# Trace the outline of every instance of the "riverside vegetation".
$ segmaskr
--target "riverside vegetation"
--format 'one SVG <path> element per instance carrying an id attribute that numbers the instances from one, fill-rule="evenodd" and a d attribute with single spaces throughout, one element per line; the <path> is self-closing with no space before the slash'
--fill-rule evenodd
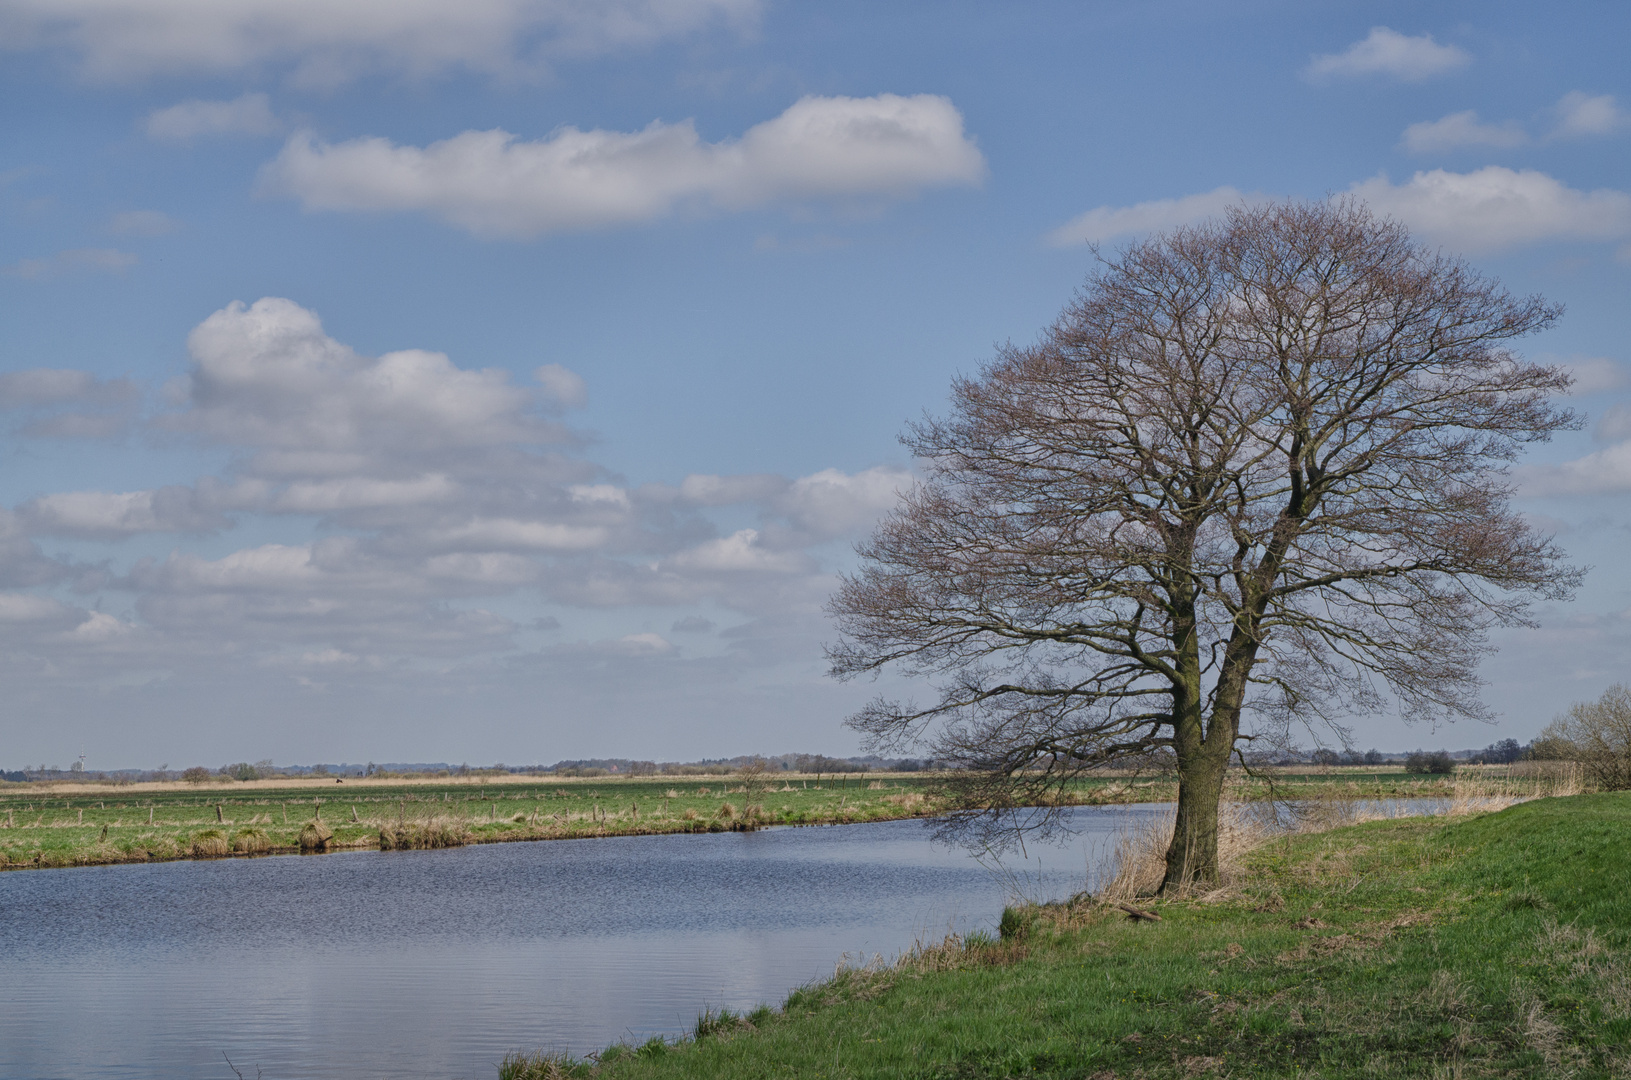
<path id="1" fill-rule="evenodd" d="M 934 792 L 934 777 L 922 774 L 814 776 L 748 770 L 731 776 L 699 778 L 507 778 L 483 781 L 438 780 L 411 782 L 351 779 L 344 787 L 327 781 L 109 785 L 0 784 L 0 869 L 42 868 L 367 848 L 432 848 L 475 843 L 748 829 L 771 825 L 838 824 L 930 816 L 944 807 Z M 1451 778 L 1408 774 L 1396 768 L 1300 768 L 1265 770 L 1233 779 L 1232 799 L 1376 799 L 1449 797 L 1455 788 Z M 1063 802 L 1090 805 L 1172 801 L 1177 789 L 1172 778 L 1129 774 L 1080 780 L 1064 793 Z M 1538 780 L 1520 767 L 1485 769 L 1486 787 L 1530 794 Z"/>
<path id="2" fill-rule="evenodd" d="M 915 949 L 898 960 L 841 967 L 832 979 L 794 991 L 781 1009 L 703 1015 L 690 1039 L 612 1047 L 585 1061 L 539 1053 L 511 1055 L 499 1068 L 500 1080 L 552 1080 L 569 1075 L 619 1080 L 774 1077 L 891 1078 L 1077 1077 L 1090 1079 L 1186 1077 L 1622 1077 L 1631 1075 L 1631 904 L 1631 793 L 1608 793 L 1534 800 L 1497 812 L 1477 812 L 1491 797 L 1474 793 L 1454 815 L 1372 821 L 1325 831 L 1236 837 L 1222 850 L 1225 882 L 1211 893 L 1147 900 L 1137 894 L 1161 879 L 1164 834 L 1129 836 L 1120 877 L 1099 896 L 1007 908 L 997 935 L 974 933 Z"/>

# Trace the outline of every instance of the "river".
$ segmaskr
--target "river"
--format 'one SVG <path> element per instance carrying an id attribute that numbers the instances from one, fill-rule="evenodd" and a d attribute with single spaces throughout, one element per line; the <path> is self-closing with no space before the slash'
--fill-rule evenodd
<path id="1" fill-rule="evenodd" d="M 1103 867 L 1120 832 L 1170 807 L 1080 807 L 1071 812 L 1073 838 L 1008 857 L 1001 872 L 955 847 L 934 843 L 921 821 L 491 845 L 422 852 L 365 852 L 0 873 L 0 1077 L 46 1079 L 232 1078 L 225 1057 L 250 1077 L 278 1080 L 307 1078 L 490 1079 L 506 1051 L 543 1048 L 583 1055 L 614 1042 L 687 1032 L 702 1009 L 778 1004 L 798 985 L 830 975 L 841 958 L 889 957 L 954 930 L 991 929 L 1016 888 L 1033 900 L 1063 897 L 1091 885 L 1090 867 Z"/>

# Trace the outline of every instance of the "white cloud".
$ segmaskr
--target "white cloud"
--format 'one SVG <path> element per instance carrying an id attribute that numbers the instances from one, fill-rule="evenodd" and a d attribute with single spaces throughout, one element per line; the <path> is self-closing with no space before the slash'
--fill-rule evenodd
<path id="1" fill-rule="evenodd" d="M 86 612 L 46 599 L 12 601 L 14 637 L 64 669 L 93 655 L 117 655 L 129 671 L 151 672 L 212 663 L 279 671 L 312 666 L 300 657 L 345 654 L 368 663 L 327 665 L 340 671 L 426 671 L 514 652 L 520 626 L 541 624 L 466 606 L 476 598 L 497 596 L 514 608 L 542 601 L 608 608 L 707 604 L 750 615 L 816 618 L 832 572 L 813 552 L 868 527 L 912 480 L 903 469 L 882 467 L 851 473 L 827 469 L 803 477 L 690 475 L 680 485 L 633 485 L 577 455 L 584 443 L 548 417 L 562 403 L 583 398 L 582 379 L 553 365 L 522 385 L 504 372 L 461 369 L 448 356 L 410 349 L 370 358 L 327 335 L 316 315 L 289 300 L 265 298 L 251 305 L 233 304 L 204 320 L 187 341 L 194 364 L 154 423 L 232 454 L 224 476 L 148 491 L 55 491 L 0 514 L 0 590 L 43 588 L 69 581 L 82 592 L 109 590 L 134 595 L 134 621 Z M 0 401 L 32 417 L 105 400 L 128 403 L 127 387 L 74 370 L 41 370 L 0 374 Z M 44 559 L 29 534 L 107 542 L 166 531 L 180 536 L 168 558 L 138 558 L 127 571 Z M 276 522 L 281 541 L 204 554 L 187 535 L 281 515 L 319 515 L 325 533 L 302 543 L 287 534 L 301 522 Z M 608 633 L 597 657 L 654 655 L 671 647 L 638 624 Z M 743 515 L 757 515 L 758 528 L 741 528 Z"/>
<path id="2" fill-rule="evenodd" d="M 284 298 L 262 298 L 249 307 L 237 302 L 209 317 L 192 332 L 187 342 L 195 363 L 187 388 L 187 408 L 170 423 L 231 444 L 284 449 L 296 454 L 341 454 L 344 466 L 356 467 L 358 452 L 369 457 L 406 451 L 557 441 L 561 431 L 528 415 L 532 393 L 510 384 L 508 372 L 498 369 L 475 371 L 456 367 L 444 354 L 408 349 L 369 359 L 325 335 L 317 315 Z"/>
<path id="3" fill-rule="evenodd" d="M 424 542 L 433 546 L 459 547 L 483 550 L 582 551 L 595 549 L 605 544 L 611 535 L 606 528 L 553 522 L 498 518 L 480 518 L 456 526 L 426 529 Z"/>
<path id="4" fill-rule="evenodd" d="M 10 408 L 26 404 L 35 404 L 70 400 L 83 396 L 96 381 L 89 372 L 69 369 L 32 369 L 0 374 L 0 405 Z"/>
<path id="5" fill-rule="evenodd" d="M 1396 217 L 1426 237 L 1467 253 L 1486 253 L 1526 244 L 1558 240 L 1612 241 L 1631 235 L 1631 194 L 1607 188 L 1582 193 L 1539 171 L 1490 166 L 1467 174 L 1436 170 L 1416 173 L 1410 181 L 1395 186 L 1383 175 L 1353 185 L 1350 190 L 1378 212 Z"/>
<path id="6" fill-rule="evenodd" d="M 1521 126 L 1511 121 L 1501 125 L 1480 123 L 1476 111 L 1469 110 L 1448 115 L 1436 121 L 1414 123 L 1405 128 L 1400 144 L 1411 153 L 1430 153 L 1466 147 L 1511 148 L 1527 144 L 1529 137 Z"/>
<path id="7" fill-rule="evenodd" d="M 0 623 L 30 623 L 50 621 L 61 621 L 71 610 L 58 601 L 38 595 L 17 593 L 0 593 Z"/>
<path id="8" fill-rule="evenodd" d="M 210 532 L 227 526 L 231 523 L 207 504 L 193 488 L 175 486 L 158 489 L 120 493 L 86 491 L 49 494 L 23 504 L 17 512 L 28 531 L 35 534 L 113 539 L 142 533 L 163 532 Z"/>
<path id="9" fill-rule="evenodd" d="M 721 506 L 767 499 L 779 494 L 790 485 L 786 478 L 773 474 L 743 474 L 728 476 L 709 474 L 690 474 L 683 479 L 679 491 L 682 498 L 699 506 Z"/>
<path id="10" fill-rule="evenodd" d="M 5 268 L 6 274 L 25 279 L 48 279 L 81 271 L 96 271 L 121 273 L 137 262 L 138 258 L 133 254 L 109 248 L 82 248 L 62 251 L 47 257 L 21 260 Z"/>
<path id="11" fill-rule="evenodd" d="M 366 477 L 350 477 L 334 480 L 298 481 L 288 484 L 271 504 L 271 508 L 279 511 L 299 513 L 331 513 L 335 511 L 368 508 L 413 506 L 450 501 L 458 494 L 458 486 L 444 473 L 430 473 L 408 480 L 385 480 Z"/>
<path id="12" fill-rule="evenodd" d="M 1598 136 L 1612 134 L 1627 127 L 1627 116 L 1618 109 L 1613 95 L 1592 96 L 1575 90 L 1564 96 L 1556 105 L 1557 125 L 1551 136 L 1555 138 Z"/>
<path id="13" fill-rule="evenodd" d="M 754 529 L 742 529 L 727 537 L 710 540 L 663 561 L 662 569 L 716 573 L 766 572 L 778 574 L 793 574 L 809 572 L 812 568 L 809 557 L 800 552 L 772 551 L 760 544 L 760 532 Z"/>
<path id="14" fill-rule="evenodd" d="M 1628 383 L 1626 368 L 1615 360 L 1604 357 L 1576 356 L 1564 357 L 1544 356 L 1539 358 L 1541 362 L 1557 364 L 1567 369 L 1575 380 L 1569 392 L 1573 396 L 1583 396 L 1621 388 Z"/>
<path id="15" fill-rule="evenodd" d="M 135 210 L 118 213 L 111 220 L 109 225 L 110 231 L 118 235 L 124 235 L 144 237 L 155 237 L 168 234 L 180 228 L 180 222 L 167 214 L 156 210 Z"/>
<path id="16" fill-rule="evenodd" d="M 1102 205 L 1086 212 L 1050 232 L 1046 239 L 1052 246 L 1067 246 L 1085 243 L 1096 243 L 1120 236 L 1164 230 L 1201 221 L 1220 214 L 1229 206 L 1250 205 L 1265 200 L 1265 195 L 1243 193 L 1234 187 L 1224 186 L 1208 192 L 1178 198 L 1155 200 L 1119 207 Z"/>
<path id="17" fill-rule="evenodd" d="M 1575 460 L 1556 465 L 1525 465 L 1513 470 L 1519 493 L 1528 496 L 1597 495 L 1631 493 L 1631 442 L 1620 442 Z"/>
<path id="18" fill-rule="evenodd" d="M 68 641 L 79 644 L 100 644 L 124 637 L 132 632 L 134 628 L 130 625 L 109 614 L 94 611 L 87 613 L 85 620 L 64 635 Z"/>
<path id="19" fill-rule="evenodd" d="M 852 475 L 830 468 L 796 480 L 774 504 L 797 528 L 822 537 L 836 536 L 868 528 L 884 513 L 893 507 L 912 484 L 912 475 L 903 469 L 880 466 Z"/>
<path id="20" fill-rule="evenodd" d="M 552 363 L 538 368 L 535 373 L 535 377 L 550 398 L 559 406 L 565 408 L 580 408 L 587 404 L 587 387 L 582 377 L 559 364 Z"/>
<path id="21" fill-rule="evenodd" d="M 457 67 L 495 73 L 518 73 L 533 69 L 546 57 L 596 54 L 648 46 L 717 25 L 746 25 L 757 17 L 760 0 L 468 0 L 458 3 L 383 0 L 0 0 L 0 42 L 12 50 L 54 48 L 76 54 L 86 75 L 99 79 L 131 79 L 163 74 L 244 72 L 274 65 L 291 67 L 298 82 L 330 86 L 376 70 L 424 76 Z"/>
<path id="22" fill-rule="evenodd" d="M 986 171 L 983 156 L 963 131 L 962 115 L 944 97 L 881 95 L 869 98 L 807 97 L 733 141 L 704 143 L 691 122 L 653 123 L 640 132 L 582 131 L 568 126 L 541 140 L 526 142 L 503 130 L 469 131 L 426 147 L 399 146 L 379 137 L 334 144 L 319 143 L 309 131 L 296 134 L 261 174 L 262 191 L 296 197 L 310 210 L 424 212 L 482 236 L 515 238 L 652 221 L 690 204 L 735 210 L 772 203 L 906 197 L 927 187 L 980 184 Z"/>
<path id="23" fill-rule="evenodd" d="M 649 655 L 671 652 L 674 647 L 657 633 L 643 632 L 623 636 L 617 643 L 631 653 Z"/>
<path id="24" fill-rule="evenodd" d="M 1631 438 L 1631 409 L 1625 402 L 1617 403 L 1606 410 L 1600 418 L 1594 432 L 1594 437 L 1600 441 L 1614 443 L 1622 442 Z"/>
<path id="25" fill-rule="evenodd" d="M 1373 27 L 1368 36 L 1339 54 L 1314 55 L 1305 73 L 1312 77 L 1383 75 L 1406 81 L 1418 81 L 1464 67 L 1472 59 L 1458 47 L 1437 44 L 1431 35 L 1407 36 L 1384 26 Z"/>
<path id="26" fill-rule="evenodd" d="M 149 137 L 160 141 L 187 142 L 201 136 L 236 135 L 271 135 L 283 130 L 283 125 L 272 112 L 266 93 L 246 93 L 238 98 L 226 101 L 190 100 L 149 113 L 143 126 Z"/>

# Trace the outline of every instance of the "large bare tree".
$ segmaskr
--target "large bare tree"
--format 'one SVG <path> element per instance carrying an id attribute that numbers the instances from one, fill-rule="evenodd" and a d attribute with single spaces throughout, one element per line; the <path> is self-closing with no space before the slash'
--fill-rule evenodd
<path id="1" fill-rule="evenodd" d="M 1243 739 L 1284 737 L 1293 722 L 1339 726 L 1344 714 L 1395 707 L 1408 718 L 1484 716 L 1475 670 L 1490 626 L 1520 624 L 1530 598 L 1567 596 L 1579 576 L 1509 505 L 1508 467 L 1524 445 L 1577 422 L 1550 400 L 1570 385 L 1566 371 L 1524 361 L 1507 343 L 1551 325 L 1561 310 L 1536 297 L 1516 298 L 1460 261 L 1422 248 L 1399 223 L 1374 217 L 1360 202 L 1342 200 L 1235 208 L 1213 222 L 1156 236 L 1107 259 L 1036 346 L 1002 348 L 977 376 L 954 382 L 950 414 L 913 425 L 902 440 L 927 463 L 927 474 L 860 549 L 861 567 L 829 601 L 843 638 L 828 653 L 842 679 L 889 669 L 937 679 L 936 700 L 923 706 L 878 699 L 848 721 L 880 748 L 925 745 L 968 771 L 967 806 L 997 811 L 1032 803 L 1093 768 L 1157 754 L 1176 762 L 1180 793 L 1164 889 L 1216 878 L 1218 807 L 1228 764 Z"/>

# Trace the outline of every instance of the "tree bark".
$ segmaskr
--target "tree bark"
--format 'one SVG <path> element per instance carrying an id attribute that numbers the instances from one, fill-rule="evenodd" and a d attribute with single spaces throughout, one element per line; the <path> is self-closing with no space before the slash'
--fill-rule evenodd
<path id="1" fill-rule="evenodd" d="M 1194 883 L 1215 883 L 1218 878 L 1219 807 L 1232 740 L 1225 740 L 1215 731 L 1211 737 L 1189 748 L 1180 747 L 1178 758 L 1179 793 L 1174 832 L 1166 856 L 1166 872 L 1161 893 L 1174 892 Z"/>

